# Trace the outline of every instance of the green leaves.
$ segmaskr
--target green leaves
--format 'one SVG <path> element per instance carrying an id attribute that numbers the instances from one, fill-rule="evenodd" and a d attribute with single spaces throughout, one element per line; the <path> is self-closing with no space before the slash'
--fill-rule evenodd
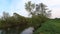
<path id="1" fill-rule="evenodd" d="M 20 14 L 14 13 L 14 15 L 12 16 L 10 16 L 5 13 L 5 15 L 3 15 L 3 19 L 0 19 L 0 28 L 12 27 L 15 26 L 23 24 L 28 24 L 27 23 L 26 18 L 22 16 L 18 15 Z M 24 26 L 26 25 L 22 25 Z M 5 16 L 6 16 L 6 17 L 5 18 Z M 8 18 L 7 19 L 7 17 L 8 17 Z"/>

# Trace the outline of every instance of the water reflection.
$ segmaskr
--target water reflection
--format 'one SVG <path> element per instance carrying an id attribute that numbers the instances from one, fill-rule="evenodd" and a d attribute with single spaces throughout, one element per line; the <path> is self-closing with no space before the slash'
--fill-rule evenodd
<path id="1" fill-rule="evenodd" d="M 2 34 L 2 30 L 0 30 L 0 34 Z"/>
<path id="2" fill-rule="evenodd" d="M 33 34 L 34 28 L 32 27 L 28 27 L 30 28 L 27 28 L 20 33 L 22 34 Z"/>
<path id="3" fill-rule="evenodd" d="M 11 29 L 7 31 L 3 30 L 0 30 L 0 34 L 17 34 L 17 30 L 14 28 Z M 33 34 L 34 28 L 33 27 L 30 27 L 25 29 L 19 34 Z"/>

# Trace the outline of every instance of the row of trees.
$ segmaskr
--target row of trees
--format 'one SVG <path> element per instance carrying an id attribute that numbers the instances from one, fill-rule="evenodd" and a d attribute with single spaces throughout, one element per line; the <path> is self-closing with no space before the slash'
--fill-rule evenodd
<path id="1" fill-rule="evenodd" d="M 51 12 L 50 14 L 51 10 L 49 10 L 45 7 L 48 7 L 42 3 L 36 4 L 30 2 L 32 1 L 27 2 L 29 3 L 25 3 L 25 9 L 29 12 L 29 16 L 33 15 L 32 16 L 31 18 L 27 18 L 20 15 L 16 13 L 13 13 L 13 16 L 10 16 L 9 13 L 3 12 L 3 17 L 0 18 L 0 29 L 2 29 L 5 33 L 6 34 L 12 34 L 10 33 L 15 34 L 20 34 L 20 31 L 24 30 L 23 29 L 28 27 L 31 26 L 35 27 L 35 29 L 36 29 L 41 26 L 41 24 L 45 22 L 48 18 L 49 16 L 50 18 Z M 3 32 L 2 31 L 2 33 L 3 33 Z M 13 32 L 15 33 L 12 33 Z"/>

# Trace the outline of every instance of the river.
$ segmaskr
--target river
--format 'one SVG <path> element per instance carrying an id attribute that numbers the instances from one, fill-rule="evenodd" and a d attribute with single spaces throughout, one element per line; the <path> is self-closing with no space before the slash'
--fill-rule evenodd
<path id="1" fill-rule="evenodd" d="M 19 34 L 33 34 L 34 28 L 33 27 L 29 27 L 25 29 Z M 3 31 L 3 34 L 4 34 L 6 33 L 2 30 L 0 30 L 0 34 L 2 34 Z M 10 32 L 10 34 L 11 34 L 11 33 Z M 15 34 L 16 34 L 16 33 L 15 32 Z"/>

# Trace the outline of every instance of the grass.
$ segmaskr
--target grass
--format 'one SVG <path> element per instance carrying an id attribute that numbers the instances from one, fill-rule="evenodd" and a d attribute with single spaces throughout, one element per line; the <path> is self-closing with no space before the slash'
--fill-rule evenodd
<path id="1" fill-rule="evenodd" d="M 56 19 L 52 20 L 49 20 L 42 24 L 42 26 L 33 33 L 35 34 L 60 34 L 60 20 Z"/>

